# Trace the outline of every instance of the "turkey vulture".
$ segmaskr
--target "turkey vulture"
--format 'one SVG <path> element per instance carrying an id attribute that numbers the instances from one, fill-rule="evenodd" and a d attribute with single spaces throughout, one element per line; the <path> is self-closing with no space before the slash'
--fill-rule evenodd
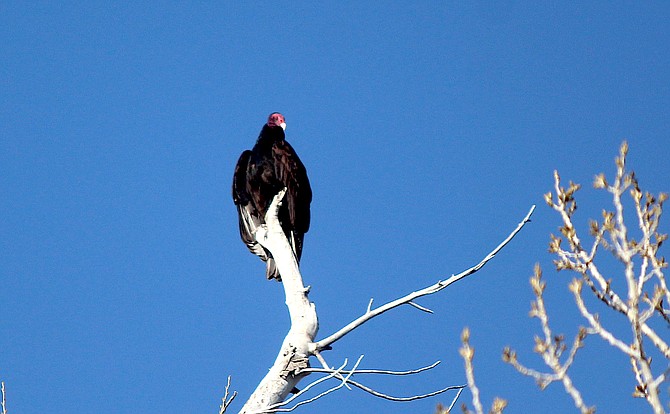
<path id="1" fill-rule="evenodd" d="M 304 235 L 310 227 L 310 206 L 312 194 L 305 167 L 292 147 L 285 139 L 285 120 L 282 114 L 275 112 L 270 114 L 267 122 L 263 127 L 254 147 L 242 153 L 235 168 L 232 187 L 233 200 L 238 209 L 240 235 L 249 250 L 266 262 L 266 275 L 268 279 L 274 278 L 281 282 L 281 277 L 270 252 L 255 241 L 255 231 L 264 221 L 266 211 L 274 196 L 283 188 L 287 190 L 278 214 L 279 221 L 299 263 L 301 257 Z"/>

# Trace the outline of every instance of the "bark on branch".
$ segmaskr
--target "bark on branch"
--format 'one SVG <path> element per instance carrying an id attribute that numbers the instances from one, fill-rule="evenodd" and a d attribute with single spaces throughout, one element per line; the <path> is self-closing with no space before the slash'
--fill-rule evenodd
<path id="1" fill-rule="evenodd" d="M 291 326 L 284 340 L 274 364 L 239 413 L 262 413 L 270 407 L 284 400 L 304 375 L 300 371 L 309 367 L 310 345 L 313 341 L 318 329 L 318 323 L 315 305 L 308 300 L 308 291 L 304 286 L 297 262 L 290 245 L 283 232 L 277 214 L 286 190 L 282 190 L 274 198 L 267 212 L 265 219 L 266 225 L 257 231 L 256 238 L 258 242 L 271 252 L 282 277 L 282 285 L 285 291 L 286 303 L 290 314 Z"/>

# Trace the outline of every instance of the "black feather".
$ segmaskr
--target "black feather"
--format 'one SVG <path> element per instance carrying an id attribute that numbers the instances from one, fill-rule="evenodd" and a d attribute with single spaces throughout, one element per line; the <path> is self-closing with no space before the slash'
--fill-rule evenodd
<path id="1" fill-rule="evenodd" d="M 262 224 L 269 205 L 275 195 L 283 188 L 288 189 L 279 211 L 279 220 L 286 236 L 293 249 L 297 262 L 301 259 L 304 235 L 310 228 L 310 204 L 313 197 L 306 169 L 293 148 L 285 139 L 284 130 L 279 126 L 272 126 L 265 124 L 253 148 L 242 153 L 235 168 L 232 187 L 232 198 L 238 209 L 240 236 L 251 252 L 266 262 L 266 272 L 268 279 L 282 280 L 270 253 L 255 241 L 255 230 Z"/>

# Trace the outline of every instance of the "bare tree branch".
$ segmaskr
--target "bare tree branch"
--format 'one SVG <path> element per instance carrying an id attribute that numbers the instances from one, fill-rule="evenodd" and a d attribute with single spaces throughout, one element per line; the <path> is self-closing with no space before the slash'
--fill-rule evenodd
<path id="1" fill-rule="evenodd" d="M 532 303 L 530 315 L 540 320 L 544 338 L 535 337 L 536 346 L 534 350 L 542 357 L 546 365 L 551 369 L 553 373 L 544 373 L 527 368 L 517 361 L 516 352 L 507 347 L 503 352 L 503 360 L 513 366 L 519 373 L 534 378 L 541 389 L 545 388 L 553 382 L 561 381 L 565 390 L 571 397 L 582 414 L 590 414 L 595 412 L 595 408 L 586 405 L 567 372 L 574 361 L 577 350 L 583 346 L 583 341 L 588 333 L 586 329 L 580 328 L 574 340 L 567 358 L 562 364 L 560 358 L 566 348 L 563 335 L 555 335 L 549 325 L 543 295 L 546 284 L 541 280 L 542 274 L 540 267 L 536 265 L 534 274 L 530 281 L 536 300 Z"/>
<path id="2" fill-rule="evenodd" d="M 357 371 L 359 360 L 351 371 L 342 372 L 343 368 L 336 370 L 329 367 L 320 351 L 328 349 L 336 341 L 368 320 L 402 304 L 408 304 L 424 312 L 432 313 L 431 310 L 416 303 L 416 298 L 435 293 L 476 272 L 495 256 L 521 229 L 529 220 L 536 206 L 533 206 L 514 231 L 478 264 L 456 275 L 372 310 L 372 298 L 364 315 L 329 337 L 319 342 L 313 342 L 318 329 L 318 321 L 314 304 L 309 301 L 307 297 L 309 290 L 304 287 L 296 259 L 279 223 L 277 213 L 285 191 L 281 191 L 273 200 L 267 212 L 264 225 L 257 230 L 255 237 L 259 244 L 271 252 L 281 275 L 291 322 L 291 326 L 273 366 L 241 410 L 239 414 L 280 412 L 293 410 L 340 388 L 354 386 L 374 396 L 393 401 L 411 401 L 425 398 L 440 394 L 450 390 L 461 390 L 464 386 L 451 386 L 429 393 L 404 397 L 393 396 L 377 391 L 350 378 L 353 374 L 372 373 L 384 373 L 390 375 L 407 375 L 430 369 L 435 365 L 401 373 L 390 371 L 373 370 Z M 312 398 L 297 403 L 291 407 L 285 407 L 299 396 L 303 396 L 306 389 L 287 399 L 289 393 L 301 379 L 315 371 L 309 368 L 309 356 L 315 356 L 321 363 L 328 378 L 335 378 L 341 381 L 338 385 Z M 312 383 L 307 389 L 312 387 L 324 379 L 320 379 Z"/>
<path id="3" fill-rule="evenodd" d="M 3 382 L 1 382 L 1 386 L 2 402 L 2 414 L 7 414 L 6 403 L 6 398 L 5 383 Z"/>
<path id="4" fill-rule="evenodd" d="M 399 372 L 394 371 L 374 370 L 356 370 L 363 357 L 361 354 L 354 367 L 350 370 L 344 370 L 347 361 L 337 369 L 308 369 L 309 372 L 319 372 L 328 373 L 328 375 L 318 379 L 309 384 L 299 392 L 290 398 L 283 402 L 275 404 L 265 409 L 252 412 L 251 414 L 273 413 L 280 412 L 290 412 L 303 405 L 308 404 L 322 397 L 343 387 L 348 383 L 369 393 L 377 397 L 398 402 L 406 402 L 431 397 L 443 393 L 447 391 L 456 389 L 460 391 L 466 386 L 453 386 L 429 393 L 407 397 L 396 397 L 381 393 L 352 380 L 351 377 L 356 374 L 379 374 L 402 375 L 408 375 L 424 371 L 435 367 L 437 363 L 416 370 Z M 285 407 L 302 396 L 313 387 L 331 378 L 337 378 L 340 380 L 338 385 L 330 388 L 311 398 L 301 401 L 290 407 Z"/>
<path id="5" fill-rule="evenodd" d="M 361 369 L 356 371 L 356 374 L 378 374 L 399 376 L 416 374 L 434 368 L 441 363 L 441 361 L 437 361 L 430 365 L 416 369 L 412 370 L 402 371 L 380 370 L 374 369 Z M 329 373 L 333 371 L 332 369 L 320 368 L 308 368 L 302 371 L 308 373 Z M 351 371 L 343 370 L 339 372 L 342 374 L 346 374 Z"/>
<path id="6" fill-rule="evenodd" d="M 473 405 L 475 409 L 475 414 L 482 414 L 484 413 L 482 404 L 479 395 L 479 390 L 475 382 L 473 362 L 475 350 L 470 346 L 469 342 L 470 332 L 467 327 L 463 329 L 461 336 L 462 346 L 459 351 L 465 363 L 465 370 L 468 386 L 471 392 Z M 492 405 L 491 414 L 502 414 L 507 405 L 507 401 L 503 399 L 496 397 Z M 463 412 L 470 413 L 469 409 L 463 403 Z M 451 406 L 447 412 L 448 414 L 451 410 Z"/>
<path id="7" fill-rule="evenodd" d="M 457 394 L 454 398 L 449 406 L 446 411 L 447 413 L 451 413 L 452 410 L 457 401 L 460 396 L 462 392 L 465 387 L 464 387 L 460 389 L 459 389 Z"/>
<path id="8" fill-rule="evenodd" d="M 442 394 L 448 391 L 453 390 L 459 390 L 465 387 L 465 385 L 449 386 L 429 393 L 414 395 L 406 397 L 397 397 L 382 393 L 357 382 L 352 380 L 349 380 L 350 383 L 360 389 L 376 397 L 396 402 L 408 402 L 427 398 Z"/>
<path id="9" fill-rule="evenodd" d="M 333 334 L 313 344 L 314 350 L 322 350 L 327 348 L 340 339 L 358 327 L 371 319 L 399 306 L 412 302 L 417 298 L 436 293 L 456 282 L 478 271 L 512 240 L 525 224 L 529 222 L 536 205 L 533 205 L 522 221 L 518 224 L 517 228 L 513 231 L 494 249 L 480 262 L 476 265 L 464 271 L 445 280 L 441 280 L 434 284 L 387 303 L 374 309 L 368 307 L 368 311 L 364 314 Z"/>
<path id="10" fill-rule="evenodd" d="M 588 321 L 592 328 L 592 332 L 600 336 L 611 345 L 617 348 L 630 357 L 634 355 L 634 352 L 630 346 L 618 339 L 610 332 L 603 327 L 598 318 L 588 311 L 581 295 L 581 282 L 575 279 L 574 279 L 570 286 L 570 290 L 572 291 L 578 308 L 583 317 Z"/>
<path id="11" fill-rule="evenodd" d="M 308 290 L 304 286 L 296 258 L 279 222 L 277 214 L 285 192 L 285 188 L 274 197 L 268 209 L 265 219 L 266 224 L 257 230 L 255 237 L 260 244 L 271 252 L 281 276 L 291 323 L 291 327 L 284 340 L 274 363 L 266 375 L 244 405 L 240 413 L 259 412 L 285 400 L 291 391 L 304 376 L 300 371 L 309 366 L 309 357 L 313 354 L 309 348 L 318 330 L 318 320 L 314 304 L 310 302 L 307 296 Z"/>
<path id="12" fill-rule="evenodd" d="M 474 357 L 474 349 L 469 346 L 469 329 L 465 328 L 463 331 L 461 336 L 463 345 L 460 349 L 460 353 L 465 363 L 465 372 L 469 388 L 472 395 L 472 401 L 476 414 L 483 414 L 483 407 L 479 395 L 479 390 L 475 383 L 473 366 L 472 361 Z"/>
<path id="13" fill-rule="evenodd" d="M 433 313 L 434 313 L 431 309 L 424 307 L 414 302 L 409 301 L 408 304 L 424 312 L 432 314 Z"/>
<path id="14" fill-rule="evenodd" d="M 588 252 L 583 246 L 572 219 L 577 206 L 574 195 L 580 186 L 571 182 L 567 188 L 562 187 L 558 172 L 554 172 L 554 193 L 545 194 L 545 202 L 560 215 L 562 222 L 561 237 L 551 236 L 550 251 L 559 257 L 554 263 L 558 270 L 571 270 L 580 274 L 582 280 L 574 280 L 569 284 L 578 309 L 591 327 L 585 331 L 581 329 L 567 361 L 561 365 L 558 360 L 561 354 L 549 338 L 550 331 L 541 295 L 544 285 L 538 290 L 539 276 L 531 280 L 537 299 L 531 315 L 540 318 L 545 336 L 544 340 L 536 339 L 536 349 L 554 373 L 544 374 L 525 368 L 519 364 L 513 351 L 506 349 L 504 354 L 507 361 L 523 374 L 535 377 L 542 386 L 558 380 L 563 381 L 567 391 L 584 412 L 584 406 L 578 393 L 566 383 L 566 373 L 581 343 L 580 335 L 595 334 L 629 357 L 637 385 L 632 395 L 646 399 L 655 414 L 665 413 L 659 394 L 659 385 L 665 380 L 668 370 L 665 365 L 661 374 L 654 376 L 652 369 L 652 359 L 647 351 L 656 349 L 663 355 L 666 365 L 670 359 L 670 347 L 648 323 L 656 315 L 670 323 L 663 301 L 670 302 L 670 296 L 662 269 L 668 266 L 664 258 L 658 255 L 659 247 L 668 236 L 658 232 L 663 203 L 668 197 L 664 192 L 656 197 L 641 190 L 634 173 L 626 170 L 626 157 L 629 147 L 625 141 L 616 160 L 616 171 L 614 179 L 610 184 L 602 173 L 595 177 L 594 186 L 611 194 L 614 211 L 603 210 L 601 224 L 592 219 L 589 230 L 595 241 Z M 604 327 L 599 317 L 588 310 L 581 293 L 583 282 L 610 309 L 627 317 L 632 334 L 629 338 L 619 337 Z M 595 261 L 599 247 L 608 252 L 622 265 L 625 292 L 616 293 L 612 287 L 612 280 L 604 277 Z M 626 193 L 630 194 L 634 208 L 639 232 L 627 226 L 624 199 Z M 561 247 L 561 241 L 567 241 L 568 247 Z"/>
<path id="15" fill-rule="evenodd" d="M 465 387 L 460 389 L 459 389 L 457 393 L 452 400 L 452 401 L 449 406 L 450 407 L 444 408 L 443 404 L 438 404 L 437 407 L 436 414 L 451 414 L 452 410 Z"/>
<path id="16" fill-rule="evenodd" d="M 415 395 L 407 397 L 398 397 L 389 395 L 375 390 L 349 378 L 348 383 L 376 397 L 397 402 L 407 402 L 426 398 L 441 394 L 447 391 L 462 388 L 465 386 L 450 386 L 428 393 Z M 371 370 L 357 371 L 351 374 L 374 373 L 394 375 L 409 375 L 434 368 L 439 362 L 439 361 L 429 366 L 410 371 L 399 372 L 391 371 Z M 324 372 L 331 372 L 333 371 L 319 352 L 317 356 L 323 367 Z M 337 373 L 334 377 L 341 378 L 341 374 Z M 307 369 L 308 371 L 312 369 Z"/>
<path id="17" fill-rule="evenodd" d="M 227 384 L 225 388 L 225 391 L 224 396 L 222 399 L 222 405 L 221 403 L 219 414 L 224 414 L 226 411 L 229 405 L 230 405 L 237 395 L 237 391 L 233 391 L 232 397 L 231 395 L 229 399 L 229 390 L 231 383 L 231 376 L 229 375 L 227 380 Z"/>

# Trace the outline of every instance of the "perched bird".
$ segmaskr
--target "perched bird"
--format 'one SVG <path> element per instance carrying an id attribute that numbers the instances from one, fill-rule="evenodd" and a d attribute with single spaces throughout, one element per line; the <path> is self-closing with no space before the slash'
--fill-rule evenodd
<path id="1" fill-rule="evenodd" d="M 263 224 L 267 209 L 273 198 L 281 189 L 286 188 L 287 190 L 278 214 L 279 221 L 299 263 L 301 257 L 304 235 L 310 227 L 310 205 L 312 198 L 312 193 L 305 167 L 292 147 L 285 139 L 286 122 L 282 114 L 275 112 L 270 114 L 267 122 L 263 127 L 254 147 L 242 153 L 235 168 L 232 187 L 232 197 L 238 211 L 240 236 L 250 251 L 266 262 L 266 276 L 281 281 L 281 277 L 270 252 L 255 241 L 255 230 Z"/>

